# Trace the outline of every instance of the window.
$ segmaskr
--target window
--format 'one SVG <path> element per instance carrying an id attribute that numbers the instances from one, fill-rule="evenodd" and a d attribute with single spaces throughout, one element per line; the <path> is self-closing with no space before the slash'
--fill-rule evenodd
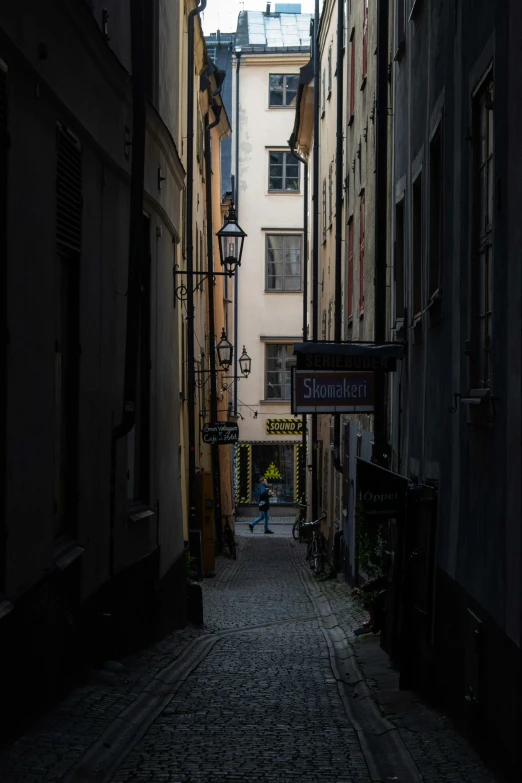
<path id="1" fill-rule="evenodd" d="M 350 55 L 350 94 L 349 107 L 350 121 L 352 120 L 354 115 L 355 97 L 355 31 L 352 31 L 352 34 L 350 48 L 351 48 Z"/>
<path id="2" fill-rule="evenodd" d="M 441 286 L 442 262 L 443 216 L 443 179 L 444 175 L 442 133 L 442 123 L 440 123 L 434 135 L 430 144 L 429 221 L 429 262 L 428 281 L 429 287 L 428 296 L 430 301 L 439 290 Z"/>
<path id="3" fill-rule="evenodd" d="M 328 97 L 330 97 L 332 89 L 332 45 L 330 44 L 328 52 Z"/>
<path id="4" fill-rule="evenodd" d="M 347 273 L 348 277 L 347 282 L 347 316 L 349 320 L 353 318 L 353 296 L 354 274 L 354 224 L 352 218 L 348 226 L 348 269 Z"/>
<path id="5" fill-rule="evenodd" d="M 265 399 L 286 400 L 290 400 L 291 390 L 291 371 L 289 362 L 293 359 L 293 344 L 266 344 L 266 384 Z"/>
<path id="6" fill-rule="evenodd" d="M 322 197 L 323 219 L 323 243 L 326 242 L 327 222 L 327 200 L 326 191 L 327 193 L 326 178 L 323 181 Z"/>
<path id="7" fill-rule="evenodd" d="M 266 290 L 270 292 L 282 292 L 301 291 L 301 248 L 302 242 L 301 235 L 283 235 L 269 234 L 266 238 Z"/>
<path id="8" fill-rule="evenodd" d="M 395 243 L 394 266 L 395 294 L 395 319 L 402 319 L 404 316 L 404 217 L 405 213 L 404 204 L 404 198 L 396 204 L 395 213 Z"/>
<path id="9" fill-rule="evenodd" d="M 360 277 L 359 306 L 360 314 L 364 315 L 364 282 L 365 260 L 365 194 L 363 193 L 360 200 L 360 267 L 359 265 Z"/>
<path id="10" fill-rule="evenodd" d="M 363 34 L 362 59 L 362 75 L 363 83 L 367 76 L 368 52 L 368 0 L 364 0 Z"/>
<path id="11" fill-rule="evenodd" d="M 493 82 L 490 72 L 473 99 L 473 178 L 474 226 L 472 272 L 472 341 L 474 348 L 472 356 L 472 381 L 484 388 L 491 388 L 491 353 L 493 306 L 493 243 L 494 127 Z"/>
<path id="12" fill-rule="evenodd" d="M 325 72 L 323 69 L 322 78 L 322 99 L 321 112 L 321 116 L 324 116 L 325 112 L 326 100 L 326 77 Z"/>
<path id="13" fill-rule="evenodd" d="M 272 151 L 269 154 L 269 191 L 276 192 L 299 192 L 299 162 L 288 153 Z"/>
<path id="14" fill-rule="evenodd" d="M 421 312 L 422 308 L 422 256 L 423 236 L 422 213 L 422 173 L 420 173 L 414 182 L 412 188 L 412 285 L 411 289 L 412 293 L 412 312 L 414 317 L 418 316 Z"/>
<path id="15" fill-rule="evenodd" d="M 332 160 L 329 166 L 328 196 L 328 224 L 330 228 L 332 226 L 333 208 L 333 169 L 334 165 Z"/>
<path id="16" fill-rule="evenodd" d="M 295 107 L 299 77 L 300 76 L 292 74 L 270 74 L 269 79 L 269 105 L 272 108 L 289 107 Z"/>

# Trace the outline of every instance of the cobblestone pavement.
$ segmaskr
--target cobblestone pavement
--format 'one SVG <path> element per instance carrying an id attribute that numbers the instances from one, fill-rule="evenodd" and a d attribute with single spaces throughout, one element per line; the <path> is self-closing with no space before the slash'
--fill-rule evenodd
<path id="1" fill-rule="evenodd" d="M 205 628 L 186 628 L 127 660 L 123 670 L 94 672 L 89 684 L 77 690 L 14 745 L 0 752 L 0 782 L 7 783 L 68 783 L 93 780 L 102 783 L 290 783 L 372 783 L 398 780 L 403 783 L 496 783 L 466 742 L 455 732 L 448 720 L 411 694 L 399 694 L 397 678 L 373 634 L 355 638 L 352 633 L 365 616 L 351 599 L 349 586 L 339 581 L 314 578 L 305 560 L 306 547 L 293 541 L 288 519 L 271 518 L 274 535 L 265 537 L 259 525 L 251 535 L 245 521 L 237 521 L 238 561 L 219 557 L 215 578 L 203 580 Z M 119 726 L 138 726 L 127 743 Z M 185 658 L 189 662 L 180 676 L 180 664 Z M 146 713 L 135 705 L 151 707 Z"/>

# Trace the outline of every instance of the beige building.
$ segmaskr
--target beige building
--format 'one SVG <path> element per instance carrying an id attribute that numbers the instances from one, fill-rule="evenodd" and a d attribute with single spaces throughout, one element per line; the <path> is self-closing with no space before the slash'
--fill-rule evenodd
<path id="1" fill-rule="evenodd" d="M 229 332 L 240 356 L 244 344 L 252 360 L 251 376 L 238 380 L 233 410 L 238 419 L 241 440 L 237 448 L 236 502 L 241 505 L 255 504 L 259 476 L 266 475 L 273 491 L 273 505 L 292 504 L 300 492 L 299 454 L 301 450 L 300 424 L 290 411 L 290 363 L 294 343 L 302 337 L 304 189 L 302 165 L 291 154 L 288 143 L 294 120 L 299 71 L 309 58 L 310 14 L 279 12 L 277 3 L 273 12 L 242 12 L 239 16 L 235 47 L 233 96 L 238 96 L 233 115 L 235 134 L 232 156 L 237 196 L 238 221 L 247 234 L 242 265 L 238 275 L 237 333 L 231 328 Z"/>

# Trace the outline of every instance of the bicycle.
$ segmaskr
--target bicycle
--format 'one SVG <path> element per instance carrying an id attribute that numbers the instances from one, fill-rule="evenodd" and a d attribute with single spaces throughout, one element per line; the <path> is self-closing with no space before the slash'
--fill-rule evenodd
<path id="1" fill-rule="evenodd" d="M 320 518 L 310 523 L 304 523 L 305 526 L 309 526 L 312 531 L 312 535 L 308 542 L 307 553 L 306 557 L 312 570 L 316 575 L 324 573 L 326 553 L 326 541 L 323 533 L 321 529 L 321 523 L 327 517 L 324 511 Z"/>
<path id="2" fill-rule="evenodd" d="M 237 552 L 235 539 L 233 530 L 230 526 L 229 522 L 229 518 L 234 515 L 221 515 L 225 520 L 225 524 L 222 530 L 222 542 L 227 546 L 229 555 L 233 560 L 237 559 Z"/>
<path id="3" fill-rule="evenodd" d="M 305 529 L 304 525 L 306 524 L 306 513 L 307 505 L 305 504 L 298 503 L 296 504 L 299 509 L 292 527 L 292 535 L 295 540 L 301 542 L 304 540 Z"/>

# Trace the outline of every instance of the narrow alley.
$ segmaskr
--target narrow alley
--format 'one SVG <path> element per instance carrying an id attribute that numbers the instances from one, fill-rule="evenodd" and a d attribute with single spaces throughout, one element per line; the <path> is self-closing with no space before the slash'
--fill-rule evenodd
<path id="1" fill-rule="evenodd" d="M 231 782 L 368 783 L 395 781 L 409 783 L 495 783 L 474 752 L 443 715 L 427 707 L 418 697 L 398 690 L 398 678 L 374 635 L 353 636 L 365 615 L 350 596 L 350 588 L 336 579 L 315 578 L 306 562 L 306 546 L 293 541 L 289 522 L 273 517 L 274 536 L 264 536 L 259 528 L 251 535 L 245 519 L 237 523 L 238 559 L 218 558 L 216 576 L 203 582 L 204 628 L 184 628 L 126 661 L 107 664 L 13 745 L 0 753 L 0 780 L 4 783 L 104 783 L 227 783 Z"/>

